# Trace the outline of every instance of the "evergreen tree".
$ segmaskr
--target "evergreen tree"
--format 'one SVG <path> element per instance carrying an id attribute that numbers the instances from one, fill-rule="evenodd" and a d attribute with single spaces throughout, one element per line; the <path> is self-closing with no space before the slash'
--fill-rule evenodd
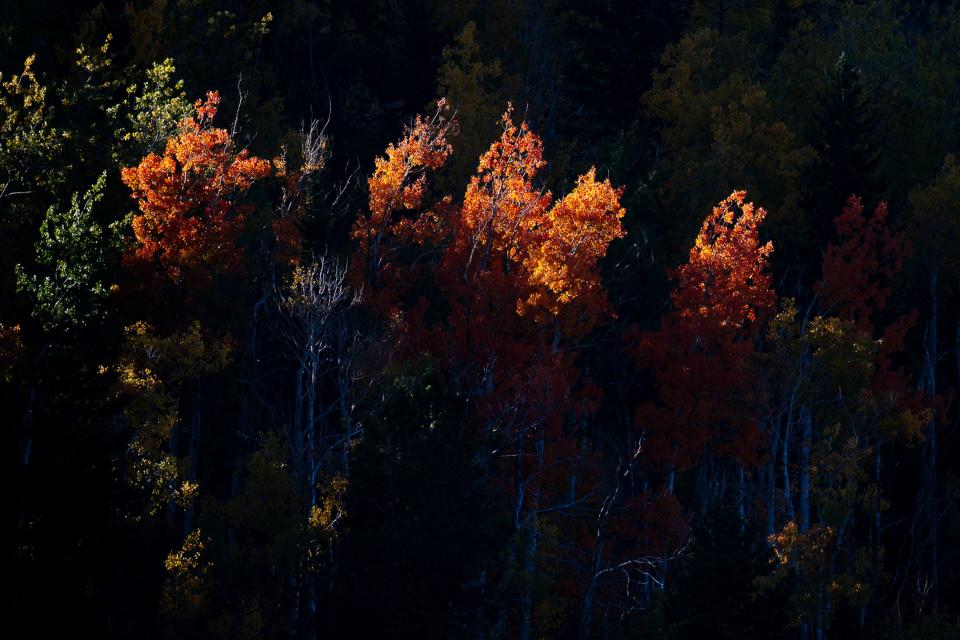
<path id="1" fill-rule="evenodd" d="M 827 78 L 826 89 L 821 97 L 815 121 L 816 130 L 811 139 L 816 155 L 807 172 L 804 188 L 805 210 L 809 229 L 804 246 L 794 248 L 805 272 L 801 276 L 801 287 L 810 287 L 818 277 L 816 266 L 820 259 L 820 253 L 833 236 L 833 219 L 840 212 L 851 195 L 858 195 L 865 202 L 873 206 L 883 194 L 878 169 L 880 155 L 879 116 L 864 85 L 860 72 L 849 60 L 846 54 L 841 54 Z"/>

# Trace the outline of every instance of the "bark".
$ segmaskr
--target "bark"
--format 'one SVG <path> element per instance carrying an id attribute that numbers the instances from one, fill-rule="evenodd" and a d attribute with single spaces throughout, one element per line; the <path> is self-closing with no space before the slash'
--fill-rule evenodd
<path id="1" fill-rule="evenodd" d="M 22 419 L 22 426 L 20 459 L 22 467 L 21 471 L 24 475 L 22 482 L 29 482 L 26 473 L 30 464 L 32 453 L 33 409 L 36 399 L 36 386 L 31 384 L 28 390 L 26 407 Z M 17 519 L 18 537 L 25 534 L 28 517 L 27 512 L 27 499 L 23 493 L 21 496 Z"/>
<path id="2" fill-rule="evenodd" d="M 741 522 L 741 532 L 745 524 L 745 476 L 743 464 L 738 464 L 737 470 L 738 476 L 737 501 L 737 508 L 738 516 Z"/>
<path id="3" fill-rule="evenodd" d="M 30 464 L 32 453 L 33 440 L 32 436 L 33 430 L 33 410 L 36 399 L 36 386 L 31 384 L 28 390 L 26 407 L 23 414 L 22 421 L 21 450 L 21 464 L 25 470 Z"/>
<path id="4" fill-rule="evenodd" d="M 924 467 L 923 488 L 923 504 L 930 545 L 930 577 L 932 589 L 932 604 L 934 612 L 938 611 L 939 597 L 939 540 L 938 531 L 939 519 L 936 501 L 937 459 L 937 435 L 936 412 L 927 425 L 926 463 Z M 931 399 L 937 394 L 936 367 L 938 356 L 938 338 L 937 334 L 939 297 L 938 288 L 938 267 L 936 255 L 934 256 L 929 276 L 930 298 L 930 316 L 928 322 L 926 356 L 926 392 Z"/>
<path id="5" fill-rule="evenodd" d="M 791 483 L 789 467 L 790 463 L 789 452 L 789 448 L 792 416 L 790 417 L 785 427 L 784 432 L 782 448 L 782 475 L 784 487 L 784 496 L 787 520 L 795 521 L 795 514 L 791 490 Z"/>
<path id="6" fill-rule="evenodd" d="M 806 532 L 810 526 L 810 455 L 812 443 L 812 415 L 809 407 L 803 406 L 800 410 L 800 414 L 802 429 L 802 438 L 800 460 L 800 532 Z"/>
<path id="7" fill-rule="evenodd" d="M 202 397 L 201 388 L 199 384 L 195 393 L 195 404 L 193 414 L 191 418 L 191 429 L 188 454 L 188 479 L 192 484 L 197 481 L 202 422 Z M 183 529 L 185 538 L 193 529 L 194 519 L 194 508 L 192 504 L 185 510 Z"/>
<path id="8" fill-rule="evenodd" d="M 771 429 L 771 444 L 770 459 L 768 464 L 766 477 L 767 483 L 767 532 L 768 536 L 774 534 L 776 529 L 775 504 L 776 480 L 776 461 L 778 457 L 779 449 L 779 432 L 775 429 Z"/>
<path id="9" fill-rule="evenodd" d="M 536 554 L 539 542 L 539 530 L 536 515 L 532 514 L 530 521 L 529 540 L 525 546 L 523 560 L 524 586 L 522 601 L 522 610 L 520 640 L 530 640 L 532 629 L 534 568 Z"/>
<path id="10" fill-rule="evenodd" d="M 595 546 L 591 567 L 591 574 L 585 591 L 583 604 L 581 615 L 579 636 L 580 640 L 588 640 L 590 633 L 590 629 L 592 618 L 593 603 L 597 581 L 596 577 L 600 569 L 604 546 L 603 540 L 598 539 Z"/>

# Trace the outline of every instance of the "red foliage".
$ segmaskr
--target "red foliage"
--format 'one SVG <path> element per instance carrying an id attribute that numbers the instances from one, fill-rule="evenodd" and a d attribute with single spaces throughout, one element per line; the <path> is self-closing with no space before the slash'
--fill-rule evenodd
<path id="1" fill-rule="evenodd" d="M 730 455 L 744 462 L 753 462 L 760 444 L 755 414 L 749 411 L 750 384 L 746 377 L 746 364 L 753 351 L 764 319 L 771 313 L 777 300 L 768 271 L 768 258 L 773 249 L 771 243 L 762 244 L 757 233 L 766 211 L 746 202 L 742 190 L 722 201 L 705 220 L 687 262 L 672 273 L 678 282 L 671 296 L 673 306 L 658 331 L 641 336 L 637 355 L 642 366 L 650 369 L 659 402 L 642 405 L 637 416 L 638 424 L 648 437 L 647 457 L 681 470 L 694 463 L 708 444 L 718 453 Z"/>
<path id="2" fill-rule="evenodd" d="M 872 332 L 871 315 L 883 309 L 891 293 L 890 280 L 902 267 L 904 258 L 909 255 L 909 247 L 904 234 L 891 231 L 887 223 L 888 208 L 884 202 L 877 206 L 872 216 L 865 216 L 861 199 L 857 196 L 851 196 L 842 212 L 834 221 L 840 243 L 827 246 L 823 261 L 823 280 L 815 287 L 830 311 L 843 318 L 852 320 L 861 331 Z"/>
<path id="3" fill-rule="evenodd" d="M 911 254 L 911 248 L 905 234 L 889 229 L 887 203 L 880 202 L 871 216 L 865 215 L 861 199 L 853 194 L 841 213 L 834 221 L 839 243 L 828 245 L 823 258 L 823 279 L 815 286 L 826 308 L 836 316 L 853 322 L 859 330 L 872 337 L 881 339 L 875 361 L 876 367 L 871 386 L 876 398 L 889 407 L 896 405 L 914 409 L 922 404 L 916 393 L 911 392 L 908 375 L 893 363 L 893 357 L 903 351 L 905 336 L 916 323 L 917 313 L 915 309 L 885 326 L 879 336 L 875 336 L 874 315 L 885 308 L 892 292 L 891 281 L 902 268 L 904 260 Z"/>

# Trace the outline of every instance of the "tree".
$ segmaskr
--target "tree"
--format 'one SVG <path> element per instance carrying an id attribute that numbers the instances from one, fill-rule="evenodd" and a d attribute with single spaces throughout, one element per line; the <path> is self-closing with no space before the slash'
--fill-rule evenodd
<path id="1" fill-rule="evenodd" d="M 0 270 L 0 294 L 5 298 L 3 306 L 9 313 L 13 308 L 10 298 L 15 288 L 14 265 L 30 260 L 29 254 L 17 256 L 22 247 L 28 247 L 39 222 L 37 213 L 50 203 L 46 199 L 64 178 L 63 166 L 57 161 L 64 145 L 63 134 L 54 124 L 55 109 L 47 97 L 49 87 L 42 85 L 33 67 L 37 56 L 31 55 L 24 63 L 23 71 L 5 78 L 0 74 L 0 183 Z M 15 319 L 5 318 L 9 323 Z"/>
<path id="2" fill-rule="evenodd" d="M 657 463 L 664 465 L 672 493 L 675 472 L 691 467 L 709 445 L 716 453 L 747 465 L 755 463 L 761 444 L 759 425 L 750 410 L 747 364 L 765 322 L 774 309 L 776 294 L 772 288 L 768 259 L 773 250 L 772 243 L 761 243 L 758 230 L 767 212 L 747 202 L 745 192 L 739 191 L 719 203 L 705 219 L 686 263 L 672 273 L 678 283 L 671 295 L 672 307 L 659 330 L 642 336 L 637 347 L 637 360 L 650 369 L 658 401 L 641 406 L 636 422 L 648 441 L 647 450 Z"/>
<path id="3" fill-rule="evenodd" d="M 200 394 L 198 385 L 202 378 L 223 370 L 228 365 L 233 345 L 230 339 L 205 336 L 199 321 L 193 323 L 184 331 L 161 338 L 148 323 L 138 322 L 125 328 L 125 341 L 116 365 L 118 392 L 126 396 L 124 419 L 133 434 L 130 443 L 130 481 L 146 495 L 145 510 L 154 516 L 166 510 L 173 525 L 178 507 L 186 512 L 183 527 L 185 535 L 192 531 L 192 506 L 199 490 L 197 471 L 202 427 Z"/>
<path id="4" fill-rule="evenodd" d="M 438 73 L 438 96 L 444 97 L 455 108 L 457 120 L 460 125 L 457 140 L 458 153 L 447 164 L 440 185 L 448 190 L 455 188 L 468 177 L 474 166 L 475 159 L 481 155 L 490 140 L 496 133 L 499 106 L 507 99 L 502 87 L 503 82 L 501 65 L 498 59 L 487 62 L 482 58 L 476 23 L 467 22 L 453 44 L 443 49 L 443 60 Z"/>
<path id="5" fill-rule="evenodd" d="M 47 102 L 48 87 L 41 85 L 33 68 L 37 56 L 33 55 L 26 59 L 23 71 L 6 79 L 0 73 L 0 82 L 3 90 L 0 95 L 0 136 L 5 141 L 0 154 L 0 165 L 4 174 L 0 181 L 0 200 L 29 193 L 30 185 L 35 181 L 44 184 L 57 179 L 58 173 L 50 170 L 62 143 L 57 129 L 52 126 L 53 109 Z"/>
<path id="6" fill-rule="evenodd" d="M 350 395 L 353 374 L 349 350 L 352 345 L 352 333 L 342 317 L 360 299 L 345 283 L 346 269 L 333 260 L 321 256 L 314 262 L 294 268 L 288 290 L 277 295 L 277 305 L 284 324 L 279 330 L 296 361 L 294 417 L 290 435 L 291 458 L 295 470 L 302 483 L 312 509 L 317 503 L 317 484 L 322 472 L 347 474 L 347 454 L 356 429 L 349 408 L 353 405 Z M 332 377 L 334 382 L 329 407 L 319 397 L 327 377 Z M 331 424 L 336 410 L 340 413 L 340 426 Z"/>
<path id="7" fill-rule="evenodd" d="M 174 80 L 176 69 L 171 58 L 154 63 L 145 72 L 142 82 L 130 84 L 126 89 L 127 99 L 108 108 L 107 115 L 116 122 L 115 133 L 118 148 L 115 152 L 120 162 L 135 161 L 150 153 L 161 152 L 168 140 L 176 136 L 182 122 L 191 115 L 193 109 L 186 97 L 183 80 Z"/>
<path id="8" fill-rule="evenodd" d="M 876 109 L 864 87 L 860 72 L 851 63 L 845 54 L 840 54 L 830 74 L 816 115 L 816 131 L 811 137 L 817 158 L 809 167 L 805 182 L 805 208 L 813 212 L 809 230 L 811 245 L 804 247 L 804 253 L 813 258 L 819 258 L 818 251 L 826 246 L 832 234 L 831 221 L 852 194 L 871 201 L 880 197 L 878 167 L 880 152 L 878 137 L 879 119 Z M 809 268 L 817 269 L 815 263 Z"/>
<path id="9" fill-rule="evenodd" d="M 834 219 L 836 234 L 841 242 L 827 245 L 823 257 L 823 278 L 815 288 L 823 300 L 822 306 L 828 312 L 853 321 L 859 329 L 870 332 L 873 326 L 872 315 L 883 310 L 892 292 L 890 282 L 893 276 L 902 269 L 908 251 L 904 234 L 894 232 L 888 227 L 886 203 L 881 203 L 870 217 L 864 216 L 861 197 L 851 195 L 841 214 Z"/>
<path id="10" fill-rule="evenodd" d="M 909 447 L 919 436 L 924 409 L 904 372 L 893 363 L 904 347 L 904 338 L 916 318 L 912 312 L 882 326 L 883 310 L 892 293 L 892 281 L 910 252 L 904 235 L 889 228 L 885 202 L 866 216 L 859 197 L 852 197 L 835 220 L 836 240 L 824 249 L 821 281 L 813 287 L 817 295 L 800 318 L 791 299 L 769 331 L 770 352 L 761 358 L 758 375 L 763 382 L 772 434 L 767 531 L 781 563 L 772 578 L 788 576 L 796 580 L 795 602 L 802 635 L 821 634 L 843 619 L 838 610 L 855 611 L 851 625 L 863 632 L 867 609 L 874 604 L 885 575 L 884 542 L 889 501 L 887 452 L 896 447 Z M 775 500 L 775 468 L 778 449 L 781 453 L 782 498 Z M 798 466 L 799 486 L 795 488 L 792 470 Z M 798 451 L 797 465 L 792 462 L 789 451 Z M 775 513 L 775 504 L 782 500 L 782 514 Z M 779 514 L 785 524 L 777 525 Z"/>
<path id="11" fill-rule="evenodd" d="M 374 171 L 368 180 L 369 198 L 369 214 L 356 219 L 350 237 L 358 242 L 362 262 L 354 262 L 355 268 L 362 269 L 360 279 L 354 275 L 353 284 L 357 286 L 366 279 L 376 291 L 381 283 L 381 277 L 391 277 L 395 271 L 392 264 L 394 237 L 402 243 L 410 236 L 419 237 L 421 241 L 429 237 L 432 221 L 422 216 L 416 220 L 422 224 L 414 224 L 408 219 L 394 220 L 395 213 L 419 208 L 423 202 L 426 186 L 426 172 L 441 167 L 453 150 L 446 137 L 453 131 L 454 123 L 446 118 L 447 103 L 440 99 L 432 118 L 417 116 L 396 145 L 387 146 L 386 155 L 376 158 Z"/>
<path id="12" fill-rule="evenodd" d="M 108 286 L 105 281 L 108 252 L 119 247 L 117 227 L 112 225 L 106 232 L 93 218 L 92 209 L 102 198 L 106 176 L 104 172 L 83 197 L 82 204 L 77 193 L 73 194 L 70 208 L 64 212 L 53 206 L 49 209 L 40 227 L 40 238 L 36 245 L 36 264 L 43 271 L 39 274 L 29 274 L 21 264 L 17 266 L 18 289 L 29 294 L 34 300 L 33 315 L 38 318 L 46 330 L 69 330 L 86 324 L 99 318 L 103 312 L 102 307 L 108 293 Z"/>
<path id="13" fill-rule="evenodd" d="M 126 264 L 155 270 L 162 279 L 179 282 L 189 279 L 202 282 L 215 273 L 232 273 L 240 269 L 241 261 L 236 243 L 243 226 L 244 216 L 253 209 L 234 201 L 257 180 L 270 175 L 270 163 L 251 155 L 245 150 L 236 151 L 228 130 L 209 126 L 221 101 L 217 92 L 210 92 L 205 100 L 195 102 L 196 116 L 183 119 L 180 133 L 168 140 L 162 156 L 150 152 L 138 166 L 122 169 L 122 180 L 131 190 L 141 212 L 133 218 L 132 226 L 137 244 L 126 256 Z"/>

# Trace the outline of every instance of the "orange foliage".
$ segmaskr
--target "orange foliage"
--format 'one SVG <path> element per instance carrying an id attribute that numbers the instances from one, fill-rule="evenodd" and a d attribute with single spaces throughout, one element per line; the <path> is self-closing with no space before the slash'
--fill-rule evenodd
<path id="1" fill-rule="evenodd" d="M 418 116 L 399 143 L 389 146 L 370 179 L 370 213 L 356 221 L 352 235 L 359 242 L 359 263 L 378 290 L 392 289 L 389 306 L 396 304 L 415 269 L 392 259 L 401 247 L 437 245 L 443 249 L 432 273 L 451 308 L 444 329 L 462 335 L 460 355 L 484 353 L 483 359 L 497 351 L 503 334 L 529 334 L 535 325 L 561 321 L 557 328 L 570 336 L 590 328 L 607 309 L 597 265 L 611 241 L 622 236 L 620 194 L 608 181 L 597 181 L 594 169 L 580 178 L 574 191 L 552 206 L 552 194 L 534 187 L 533 180 L 544 165 L 541 140 L 524 123 L 514 125 L 510 109 L 503 115 L 503 134 L 481 158 L 459 207 L 449 197 L 414 217 L 394 218 L 395 211 L 419 208 L 423 203 L 426 170 L 438 168 L 452 153 L 445 137 L 453 125 L 443 117 L 444 103 L 430 120 Z M 407 304 L 408 321 L 426 309 Z M 377 290 L 368 296 L 378 299 Z"/>
<path id="2" fill-rule="evenodd" d="M 732 456 L 743 462 L 753 462 L 759 447 L 759 426 L 749 407 L 749 389 L 745 368 L 765 319 L 772 311 L 777 300 L 768 271 L 768 259 L 774 247 L 760 242 L 758 232 L 766 212 L 745 201 L 746 194 L 739 190 L 720 203 L 705 220 L 686 263 L 673 272 L 678 285 L 671 295 L 673 309 L 665 318 L 660 330 L 640 336 L 637 356 L 642 365 L 650 368 L 660 403 L 643 405 L 637 414 L 638 424 L 647 433 L 650 456 L 679 469 L 694 463 L 705 447 L 711 444 L 718 453 Z"/>
<path id="3" fill-rule="evenodd" d="M 449 197 L 424 208 L 425 170 L 438 168 L 452 152 L 445 136 L 453 125 L 443 119 L 440 109 L 432 119 L 417 118 L 398 144 L 390 146 L 370 178 L 370 212 L 355 223 L 353 236 L 360 244 L 353 268 L 365 269 L 367 303 L 393 323 L 402 348 L 412 353 L 429 353 L 440 359 L 468 397 L 475 398 L 481 427 L 501 432 L 520 475 L 508 474 L 503 478 L 525 477 L 531 464 L 543 470 L 579 457 L 575 441 L 561 429 L 566 420 L 595 406 L 599 390 L 580 377 L 570 346 L 609 312 L 597 265 L 611 241 L 622 236 L 620 193 L 608 180 L 598 181 L 594 169 L 580 178 L 573 192 L 554 204 L 552 194 L 533 184 L 544 164 L 542 143 L 525 123 L 514 124 L 510 107 L 502 118 L 502 134 L 481 157 L 460 204 Z M 547 485 L 567 486 L 556 468 L 524 483 L 525 504 L 533 505 L 548 499 L 540 490 Z M 396 212 L 424 207 L 416 216 L 396 216 Z"/>
<path id="4" fill-rule="evenodd" d="M 355 263 L 354 285 L 358 285 L 356 268 L 367 269 L 366 276 L 374 283 L 379 283 L 380 272 L 390 268 L 390 250 L 383 247 L 395 238 L 422 240 L 432 235 L 425 230 L 433 228 L 428 217 L 419 225 L 393 220 L 397 211 L 417 209 L 421 206 L 426 188 L 426 171 L 441 168 L 453 150 L 446 137 L 454 132 L 455 123 L 444 116 L 449 109 L 445 100 L 439 100 L 433 117 L 427 118 L 417 115 L 411 127 L 407 127 L 400 141 L 387 147 L 386 155 L 376 159 L 374 172 L 368 180 L 369 198 L 369 215 L 357 217 L 350 236 L 359 243 L 359 253 L 365 259 L 359 264 Z"/>
<path id="5" fill-rule="evenodd" d="M 721 202 L 705 220 L 690 252 L 688 262 L 676 270 L 678 285 L 671 297 L 680 322 L 696 331 L 709 331 L 738 332 L 753 325 L 759 317 L 767 315 L 774 307 L 776 295 L 771 286 L 771 276 L 766 272 L 769 256 L 773 250 L 772 243 L 761 244 L 758 236 L 759 226 L 767 214 L 764 210 L 745 202 L 746 193 L 738 190 Z"/>
<path id="6" fill-rule="evenodd" d="M 588 330 L 608 309 L 598 271 L 598 261 L 605 255 L 610 242 L 623 236 L 620 220 L 625 212 L 619 201 L 622 191 L 613 187 L 608 180 L 597 182 L 595 169 L 580 177 L 574 190 L 551 207 L 552 193 L 535 188 L 533 180 L 544 165 L 541 140 L 523 123 L 518 126 L 512 123 L 509 110 L 503 115 L 503 134 L 480 159 L 476 174 L 468 186 L 460 215 L 453 219 L 452 248 L 444 256 L 444 271 L 475 293 L 486 285 L 486 296 L 497 296 L 502 307 L 513 306 L 518 316 L 528 316 L 540 324 L 560 319 L 560 329 L 567 334 Z M 448 287 L 455 288 L 455 284 L 447 278 Z"/>
<path id="7" fill-rule="evenodd" d="M 269 161 L 249 155 L 246 150 L 236 151 L 228 130 L 209 126 L 217 111 L 220 95 L 210 91 L 205 102 L 196 101 L 196 116 L 184 119 L 179 134 L 169 139 L 163 155 L 149 154 L 138 166 L 121 169 L 122 180 L 131 190 L 141 212 L 133 218 L 133 229 L 138 246 L 125 256 L 127 263 L 153 266 L 169 279 L 179 281 L 189 274 L 200 276 L 213 272 L 232 272 L 239 268 L 241 259 L 235 243 L 250 207 L 236 204 L 234 200 L 257 180 L 270 175 Z"/>

